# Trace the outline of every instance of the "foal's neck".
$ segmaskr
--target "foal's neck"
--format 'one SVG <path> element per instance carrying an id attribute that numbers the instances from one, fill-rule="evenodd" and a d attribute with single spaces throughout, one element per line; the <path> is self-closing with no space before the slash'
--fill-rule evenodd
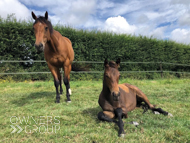
<path id="1" fill-rule="evenodd" d="M 110 95 L 111 93 L 111 92 L 106 83 L 104 79 L 103 81 L 103 93 L 106 95 Z"/>

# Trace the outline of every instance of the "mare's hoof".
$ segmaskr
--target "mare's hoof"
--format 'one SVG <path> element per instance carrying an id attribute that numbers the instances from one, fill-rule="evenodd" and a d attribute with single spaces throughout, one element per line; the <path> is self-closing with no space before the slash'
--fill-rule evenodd
<path id="1" fill-rule="evenodd" d="M 55 101 L 55 103 L 60 103 L 60 100 L 56 100 L 58 101 Z"/>
<path id="2" fill-rule="evenodd" d="M 67 103 L 71 103 L 71 99 L 70 101 L 67 101 Z"/>
<path id="3" fill-rule="evenodd" d="M 120 137 L 124 138 L 125 134 L 119 134 L 119 138 Z"/>

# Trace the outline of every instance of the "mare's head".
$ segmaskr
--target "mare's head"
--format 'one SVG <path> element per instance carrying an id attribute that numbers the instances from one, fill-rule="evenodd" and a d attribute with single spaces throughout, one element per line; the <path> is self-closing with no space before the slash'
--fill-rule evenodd
<path id="1" fill-rule="evenodd" d="M 35 47 L 37 51 L 37 52 L 41 52 L 44 51 L 45 45 L 50 39 L 52 32 L 53 34 L 53 29 L 52 25 L 50 21 L 48 21 L 48 14 L 47 10 L 44 17 L 42 16 L 37 17 L 32 11 L 32 16 L 35 21 L 33 24 L 33 28 L 36 40 L 35 43 Z"/>
<path id="2" fill-rule="evenodd" d="M 118 69 L 120 65 L 120 59 L 116 59 L 118 60 L 116 62 L 112 61 L 108 62 L 107 58 L 106 60 L 105 58 L 104 65 L 105 68 L 104 73 L 104 83 L 105 85 L 109 90 L 111 94 L 111 99 L 113 99 L 115 101 L 119 101 L 120 94 L 119 90 L 119 86 L 118 86 L 120 74 Z"/>

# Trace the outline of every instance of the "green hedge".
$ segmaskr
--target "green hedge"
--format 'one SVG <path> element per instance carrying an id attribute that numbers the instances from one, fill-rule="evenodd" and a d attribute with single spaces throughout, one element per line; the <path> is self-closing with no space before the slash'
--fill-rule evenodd
<path id="1" fill-rule="evenodd" d="M 62 25 L 57 25 L 53 28 L 58 31 L 63 35 L 69 38 L 72 42 L 75 53 L 75 61 L 101 61 L 103 62 L 106 57 L 111 60 L 115 60 L 120 57 L 122 62 L 166 62 L 186 64 L 190 64 L 190 45 L 186 45 L 177 43 L 172 41 L 164 40 L 158 40 L 153 38 L 149 38 L 144 36 L 135 36 L 123 34 L 118 35 L 113 33 L 97 31 L 79 30 L 70 27 L 60 26 Z M 5 19 L 0 18 L 0 60 L 31 60 L 31 62 L 19 63 L 8 63 L 0 62 L 0 72 L 14 72 L 49 71 L 46 63 L 33 63 L 32 60 L 44 60 L 44 56 L 43 53 L 37 54 L 34 46 L 35 39 L 34 34 L 32 28 L 32 21 L 19 21 L 14 18 L 14 15 L 10 15 Z M 121 64 L 120 71 L 151 71 L 160 70 L 159 63 L 157 64 Z M 4 79 L 9 77 L 15 80 L 39 80 L 52 79 L 51 74 L 35 74 L 33 75 L 1 75 L 0 78 Z M 72 74 L 71 80 L 95 79 L 102 79 L 102 74 Z M 144 73 L 137 73 L 133 74 L 129 73 L 127 74 L 122 74 L 126 77 L 136 77 L 141 76 L 138 78 L 149 78 L 160 77 L 160 74 Z M 173 65 L 163 65 L 163 70 L 172 71 L 183 71 L 190 72 L 190 67 L 186 67 Z M 103 64 L 88 64 L 88 65 L 92 71 L 103 71 Z"/>

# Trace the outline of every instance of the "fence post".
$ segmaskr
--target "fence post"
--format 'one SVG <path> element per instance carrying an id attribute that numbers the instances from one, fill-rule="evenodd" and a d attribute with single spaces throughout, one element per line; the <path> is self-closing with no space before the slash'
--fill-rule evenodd
<path id="1" fill-rule="evenodd" d="M 163 78 L 163 71 L 162 66 L 162 62 L 160 62 L 160 68 L 161 74 L 161 78 Z"/>

